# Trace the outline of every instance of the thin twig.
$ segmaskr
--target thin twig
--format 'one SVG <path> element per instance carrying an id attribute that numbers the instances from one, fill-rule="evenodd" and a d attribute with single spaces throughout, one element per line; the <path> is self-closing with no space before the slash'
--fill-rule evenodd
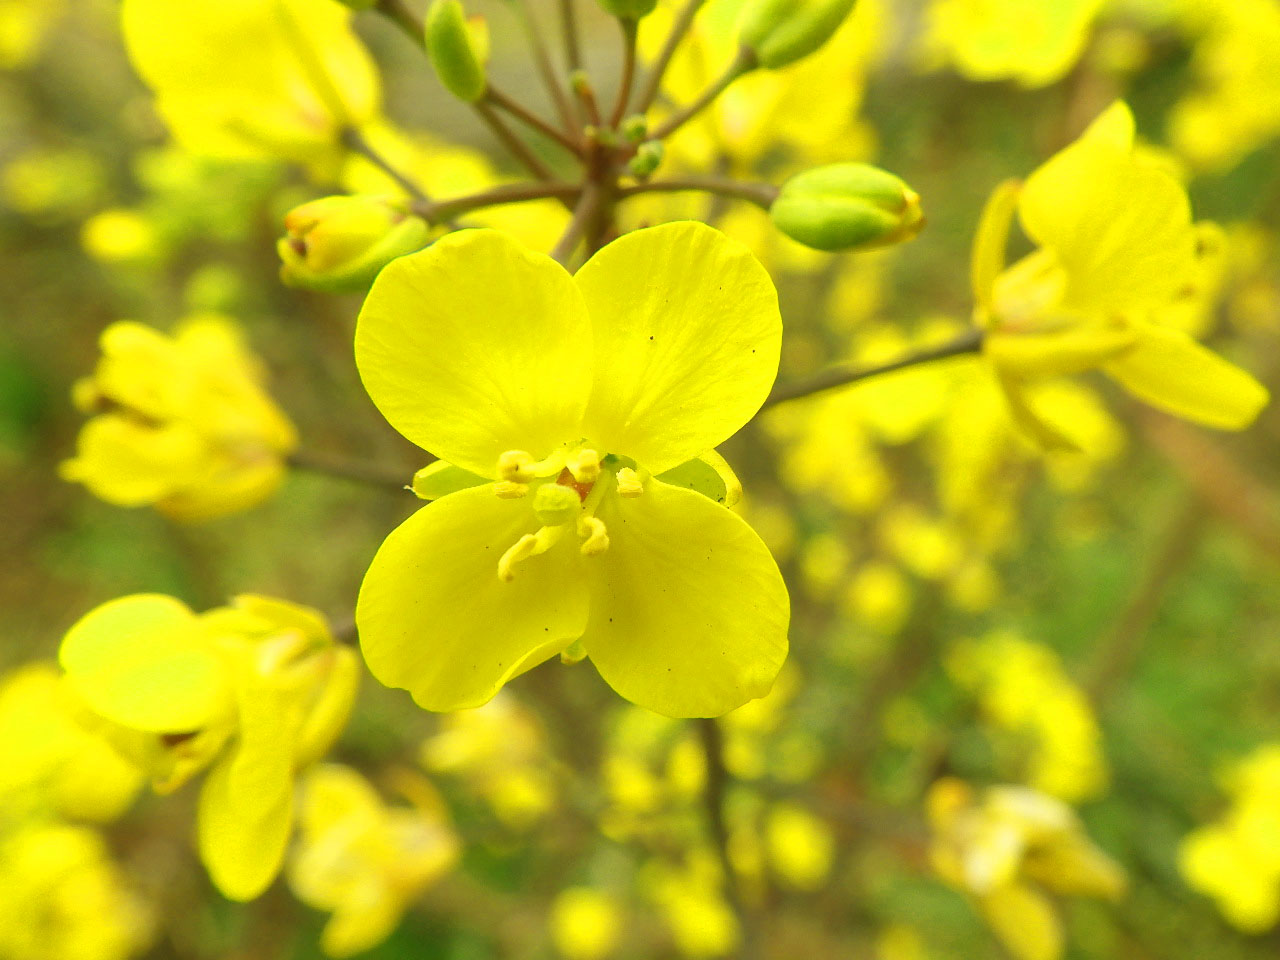
<path id="1" fill-rule="evenodd" d="M 570 72 L 580 70 L 582 63 L 577 23 L 577 15 L 575 0 L 560 0 L 560 9 L 561 21 L 566 60 Z"/>
<path id="2" fill-rule="evenodd" d="M 656 192 L 700 191 L 749 201 L 767 210 L 778 196 L 778 188 L 770 184 L 739 181 L 724 177 L 692 175 L 660 181 L 651 181 L 620 188 L 617 195 L 621 198 Z"/>
<path id="3" fill-rule="evenodd" d="M 551 58 L 546 42 L 529 6 L 528 0 L 518 0 L 514 5 L 517 17 L 521 20 L 540 75 L 549 95 L 555 106 L 563 128 L 567 134 L 571 134 L 576 126 L 573 112 L 566 89 L 561 82 Z"/>
<path id="4" fill-rule="evenodd" d="M 485 98 L 494 105 L 506 111 L 521 122 L 557 143 L 576 156 L 582 156 L 582 146 L 569 138 L 566 134 L 557 129 L 490 84 L 486 89 Z"/>
<path id="5" fill-rule="evenodd" d="M 358 153 L 393 180 L 417 202 L 429 202 L 429 197 L 419 185 L 393 165 L 368 142 L 358 129 L 350 126 L 343 130 L 342 141 L 352 151 Z"/>
<path id="6" fill-rule="evenodd" d="M 588 227 L 598 214 L 603 192 L 600 184 L 594 180 L 589 179 L 584 185 L 572 218 L 566 229 L 551 252 L 551 257 L 567 267 L 569 260 Z"/>
<path id="7" fill-rule="evenodd" d="M 504 122 L 485 101 L 481 100 L 472 104 L 477 114 L 514 157 L 541 181 L 553 181 L 555 177 L 551 169 L 533 153 L 530 149 Z"/>
<path id="8" fill-rule="evenodd" d="M 729 837 L 724 814 L 726 788 L 731 779 L 724 762 L 723 734 L 718 722 L 715 718 L 703 718 L 696 721 L 705 760 L 705 782 L 702 796 L 709 836 L 723 870 L 725 896 L 738 922 L 742 939 L 741 957 L 755 956 L 758 945 L 757 935 L 743 902 L 737 875 L 729 851 Z"/>
<path id="9" fill-rule="evenodd" d="M 410 477 L 398 469 L 333 456 L 309 450 L 297 450 L 286 461 L 292 467 L 302 471 L 329 476 L 401 493 L 410 490 L 409 483 Z"/>
<path id="10" fill-rule="evenodd" d="M 810 378 L 796 383 L 777 385 L 762 406 L 762 410 L 783 402 L 808 396 L 828 390 L 899 370 L 939 360 L 981 351 L 983 332 L 975 327 L 945 344 L 918 352 L 881 365 L 860 368 L 840 365 L 821 371 Z"/>
<path id="11" fill-rule="evenodd" d="M 755 55 L 747 47 L 742 47 L 723 73 L 692 102 L 672 116 L 652 133 L 652 139 L 662 139 L 673 133 L 707 107 L 735 81 L 757 65 Z"/>
<path id="12" fill-rule="evenodd" d="M 423 22 L 411 12 L 402 0 L 377 0 L 374 8 L 398 26 L 417 46 L 425 48 L 425 38 Z"/>
<path id="13" fill-rule="evenodd" d="M 608 125 L 616 130 L 626 113 L 632 90 L 636 69 L 636 54 L 638 23 L 632 19 L 620 19 L 619 24 L 623 34 L 623 61 L 620 84 L 615 105 Z"/>
<path id="14" fill-rule="evenodd" d="M 636 106 L 636 111 L 642 113 L 648 110 L 656 98 L 666 71 L 678 47 L 690 28 L 698 12 L 707 0 L 687 0 L 676 16 L 672 28 L 650 70 Z"/>
<path id="15" fill-rule="evenodd" d="M 414 212 L 433 224 L 444 223 L 459 215 L 478 209 L 507 204 L 544 199 L 555 199 L 571 202 L 577 199 L 582 189 L 579 185 L 563 181 L 506 184 L 473 194 L 427 203 L 414 204 Z"/>

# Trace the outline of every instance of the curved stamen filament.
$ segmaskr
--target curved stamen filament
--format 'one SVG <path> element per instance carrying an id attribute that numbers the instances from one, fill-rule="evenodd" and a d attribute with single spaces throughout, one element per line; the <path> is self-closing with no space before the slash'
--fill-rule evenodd
<path id="1" fill-rule="evenodd" d="M 557 450 L 542 460 L 535 460 L 527 451 L 511 450 L 500 455 L 497 464 L 497 474 L 499 480 L 525 484 L 536 478 L 554 476 L 565 468 L 565 454 L 563 450 Z"/>
<path id="2" fill-rule="evenodd" d="M 514 579 L 516 564 L 528 558 L 546 552 L 559 540 L 564 530 L 563 526 L 543 526 L 534 534 L 525 534 L 501 556 L 498 562 L 498 577 L 507 583 Z"/>

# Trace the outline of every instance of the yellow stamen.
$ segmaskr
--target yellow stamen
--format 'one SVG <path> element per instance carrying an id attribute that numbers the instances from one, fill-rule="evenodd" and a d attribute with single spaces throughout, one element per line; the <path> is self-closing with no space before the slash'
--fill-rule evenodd
<path id="1" fill-rule="evenodd" d="M 536 534 L 525 534 L 501 556 L 498 562 L 498 577 L 505 582 L 513 581 L 515 574 L 515 565 L 522 561 L 545 552 L 553 546 L 562 534 L 564 527 L 541 527 Z"/>
<path id="2" fill-rule="evenodd" d="M 600 477 L 600 458 L 598 452 L 589 448 L 579 448 L 570 455 L 566 465 L 577 482 L 583 484 L 593 483 Z"/>
<path id="3" fill-rule="evenodd" d="M 503 453 L 498 458 L 496 471 L 499 479 L 515 482 L 526 483 L 536 478 L 555 476 L 565 467 L 565 455 L 562 450 L 558 450 L 542 460 L 536 462 L 529 452 L 518 450 L 511 450 Z"/>
<path id="4" fill-rule="evenodd" d="M 529 491 L 529 485 L 526 483 L 521 483 L 508 480 L 499 480 L 494 485 L 494 491 L 497 497 L 504 499 L 516 499 L 521 498 L 527 495 Z"/>
<path id="5" fill-rule="evenodd" d="M 638 473 L 630 467 L 623 467 L 617 471 L 616 479 L 617 483 L 617 491 L 620 496 L 626 498 L 633 498 L 642 495 L 644 491 L 643 481 Z"/>
<path id="6" fill-rule="evenodd" d="M 580 548 L 581 554 L 585 556 L 597 555 L 606 551 L 609 545 L 609 539 L 606 526 L 599 518 L 584 514 L 578 519 L 577 530 L 578 535 L 585 538 Z"/>

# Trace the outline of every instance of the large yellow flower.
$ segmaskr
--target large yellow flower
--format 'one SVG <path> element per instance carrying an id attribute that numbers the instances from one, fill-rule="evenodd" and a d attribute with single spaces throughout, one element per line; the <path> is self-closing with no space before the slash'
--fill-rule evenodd
<path id="1" fill-rule="evenodd" d="M 169 335 L 131 320 L 114 323 L 101 336 L 102 357 L 93 375 L 77 383 L 73 395 L 79 408 L 94 415 L 79 434 L 76 456 L 60 465 L 62 478 L 82 483 L 105 502 L 130 507 L 152 504 L 168 515 L 187 520 L 204 519 L 251 507 L 274 492 L 285 474 L 284 457 L 297 444 L 294 428 L 262 388 L 263 371 L 232 322 L 218 315 L 205 314 L 188 317 Z"/>
<path id="2" fill-rule="evenodd" d="M 1125 103 L 1117 102 L 1100 116 L 1079 139 L 1038 168 L 1023 184 L 1007 182 L 991 197 L 974 241 L 973 277 L 978 322 L 988 328 L 983 349 L 1000 378 L 1018 424 L 1045 447 L 1072 445 L 1031 407 L 1025 387 L 1036 381 L 1100 368 L 1138 398 L 1178 416 L 1221 429 L 1242 429 L 1252 422 L 1269 399 L 1267 390 L 1246 372 L 1224 360 L 1169 323 L 1196 292 L 1198 235 L 1184 188 L 1160 166 L 1134 151 L 1134 118 Z M 1009 267 L 1004 267 L 1005 242 L 1015 213 L 1038 248 Z"/>
<path id="3" fill-rule="evenodd" d="M 602 249 L 573 277 L 554 261 L 490 230 L 461 231 L 381 272 L 360 315 L 354 348 L 363 382 L 380 410 L 401 433 L 447 462 L 418 488 L 445 495 L 410 518 L 385 540 L 365 577 L 356 610 L 362 646 L 371 671 L 387 685 L 406 688 L 425 709 L 450 710 L 481 705 L 509 679 L 557 654 L 590 657 L 606 681 L 625 698 L 670 716 L 717 716 L 767 692 L 787 653 L 788 598 L 778 570 L 765 545 L 737 515 L 698 491 L 717 487 L 715 447 L 748 421 L 766 397 L 777 371 L 782 330 L 775 290 L 764 268 L 742 247 L 705 225 L 684 221 L 630 233 Z M 720 498 L 735 485 L 730 478 L 717 484 Z"/>
<path id="4" fill-rule="evenodd" d="M 195 153 L 236 158 L 274 158 L 309 164 L 333 159 L 343 129 L 372 121 L 379 109 L 380 85 L 373 61 L 349 25 L 350 10 L 331 0 L 124 0 L 121 11 L 124 36 L 131 62 L 156 95 L 156 106 L 178 142 Z"/>
<path id="5" fill-rule="evenodd" d="M 197 833 L 200 855 L 217 886 L 232 899 L 248 900 L 260 894 L 280 868 L 293 819 L 295 775 L 325 752 L 344 727 L 357 691 L 358 662 L 352 649 L 336 645 L 323 618 L 313 610 L 266 597 L 240 596 L 231 605 L 197 615 L 172 596 L 142 594 L 119 598 L 94 609 L 74 625 L 63 640 L 59 657 L 71 686 L 95 713 L 121 728 L 119 738 L 152 775 L 158 792 L 171 791 L 201 770 L 210 767 L 200 793 Z"/>

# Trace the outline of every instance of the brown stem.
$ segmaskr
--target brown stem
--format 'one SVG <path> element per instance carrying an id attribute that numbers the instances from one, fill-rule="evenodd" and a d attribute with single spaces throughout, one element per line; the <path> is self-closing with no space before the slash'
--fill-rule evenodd
<path id="1" fill-rule="evenodd" d="M 425 49 L 425 36 L 423 22 L 411 12 L 402 0 L 377 0 L 374 8 L 398 26 L 416 45 Z"/>
<path id="2" fill-rule="evenodd" d="M 550 255 L 567 268 L 568 262 L 576 248 L 599 213 L 604 193 L 602 186 L 597 179 L 589 178 L 584 185 L 572 218 Z"/>
<path id="3" fill-rule="evenodd" d="M 723 177 L 690 175 L 683 177 L 637 184 L 619 189 L 618 196 L 622 198 L 654 192 L 700 191 L 746 200 L 768 210 L 779 194 L 778 188 L 769 184 L 738 181 Z"/>
<path id="4" fill-rule="evenodd" d="M 352 151 L 359 154 L 397 183 L 403 189 L 417 202 L 429 202 L 429 197 L 421 187 L 406 175 L 395 167 L 373 147 L 355 127 L 346 127 L 342 133 L 342 142 Z"/>
<path id="5" fill-rule="evenodd" d="M 457 216 L 477 209 L 513 203 L 543 199 L 557 199 L 567 202 L 573 202 L 583 189 L 578 185 L 562 181 L 544 182 L 543 181 L 503 185 L 477 193 L 430 203 L 415 204 L 413 211 L 433 224 L 445 223 Z"/>
<path id="6" fill-rule="evenodd" d="M 399 470 L 379 465 L 343 458 L 308 450 L 299 450 L 290 455 L 287 462 L 293 469 L 342 479 L 402 493 L 410 490 L 409 477 Z"/>
<path id="7" fill-rule="evenodd" d="M 573 111 L 566 91 L 553 64 L 546 42 L 530 9 L 528 0 L 520 0 L 515 4 L 516 12 L 522 23 L 540 75 L 548 93 L 556 108 L 562 127 L 566 133 L 572 133 L 576 127 Z"/>
<path id="8" fill-rule="evenodd" d="M 859 368 L 846 365 L 837 365 L 816 374 L 811 378 L 791 384 L 776 385 L 762 406 L 762 410 L 783 402 L 808 396 L 831 389 L 899 370 L 960 355 L 979 352 L 982 346 L 983 332 L 975 328 L 966 331 L 954 339 L 937 347 L 924 350 L 881 365 Z"/>
<path id="9" fill-rule="evenodd" d="M 636 106 L 637 112 L 644 113 L 649 109 L 656 98 L 666 71 L 678 47 L 690 28 L 696 15 L 707 0 L 686 0 L 685 4 L 677 14 L 671 30 L 649 72 Z"/>
<path id="10" fill-rule="evenodd" d="M 539 180 L 550 181 L 556 179 L 550 168 L 533 153 L 528 146 L 511 130 L 485 101 L 479 100 L 472 104 L 477 114 L 514 157 Z"/>
<path id="11" fill-rule="evenodd" d="M 519 121 L 559 144 L 579 158 L 583 153 L 581 145 L 571 140 L 568 136 L 491 85 L 486 88 L 485 98 L 494 105 L 506 111 Z"/>
<path id="12" fill-rule="evenodd" d="M 734 59 L 722 74 L 691 103 L 679 111 L 653 132 L 652 139 L 662 139 L 672 134 L 708 106 L 737 79 L 757 66 L 755 54 L 745 47 L 741 47 Z"/>
<path id="13" fill-rule="evenodd" d="M 560 0 L 560 7 L 561 23 L 567 64 L 570 72 L 580 70 L 582 62 L 577 23 L 577 14 L 574 0 Z"/>
<path id="14" fill-rule="evenodd" d="M 631 95 L 636 69 L 636 53 L 638 26 L 637 21 L 630 19 L 620 19 L 619 24 L 623 34 L 623 63 L 620 84 L 615 105 L 609 123 L 610 127 L 617 129 L 625 114 Z"/>

